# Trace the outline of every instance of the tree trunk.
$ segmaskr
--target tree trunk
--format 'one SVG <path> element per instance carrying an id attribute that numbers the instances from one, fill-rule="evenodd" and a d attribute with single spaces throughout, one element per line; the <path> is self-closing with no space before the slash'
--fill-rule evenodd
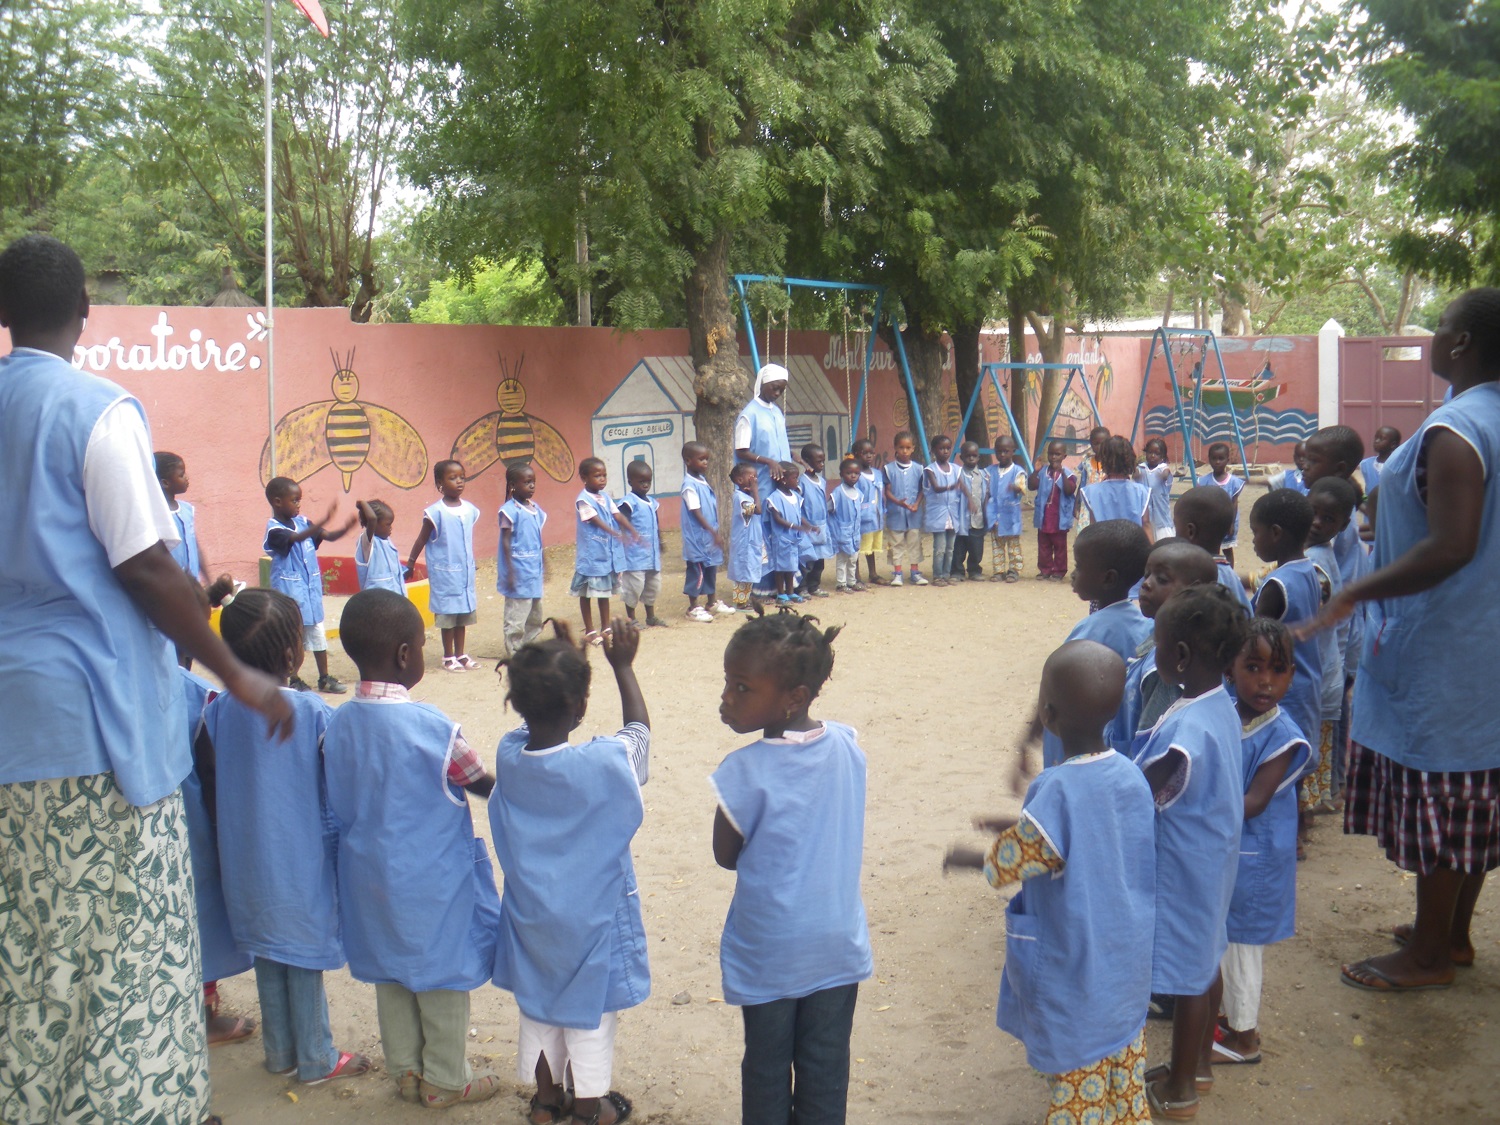
<path id="1" fill-rule="evenodd" d="M 728 530 L 732 495 L 728 475 L 733 462 L 733 425 L 738 414 L 751 397 L 753 382 L 741 363 L 729 294 L 727 265 L 730 240 L 728 233 L 720 233 L 695 254 L 694 266 L 685 284 L 686 321 L 689 333 L 690 352 L 695 372 L 695 437 L 711 450 L 708 478 L 718 497 L 721 528 Z"/>
<path id="2" fill-rule="evenodd" d="M 1030 432 L 1028 421 L 1029 404 L 1026 372 L 1012 371 L 1009 385 L 1011 410 L 1015 420 L 1016 431 L 1011 435 L 1018 448 L 1030 448 L 1026 435 Z M 1009 361 L 1015 363 L 1023 363 L 1027 360 L 1025 343 L 1027 324 L 1019 296 L 1015 294 L 1008 294 L 1008 331 Z"/>
<path id="3" fill-rule="evenodd" d="M 1031 446 L 1038 456 L 1038 461 L 1045 458 L 1044 443 L 1049 436 L 1044 428 L 1049 427 L 1060 402 L 1064 371 L 1046 371 L 1043 377 L 1035 431 Z M 1027 312 L 1027 318 L 1038 339 L 1043 363 L 1054 364 L 1064 362 L 1066 338 L 1066 325 L 1064 317 L 1054 314 L 1046 324 L 1037 313 Z"/>
<path id="4" fill-rule="evenodd" d="M 908 316 L 906 328 L 900 332 L 911 374 L 915 400 L 910 402 L 913 434 L 918 430 L 914 420 L 920 415 L 929 443 L 936 434 L 945 433 L 942 408 L 942 371 L 943 345 L 941 332 L 929 332 L 915 316 Z M 893 325 L 881 328 L 881 336 L 894 353 L 896 347 L 894 334 L 897 330 Z M 926 458 L 931 450 L 918 450 Z"/>
<path id="5" fill-rule="evenodd" d="M 977 321 L 954 326 L 950 334 L 954 350 L 955 386 L 960 423 L 980 378 L 980 351 L 981 323 Z M 974 442 L 982 448 L 990 446 L 982 394 L 970 418 L 962 439 Z"/>
<path id="6" fill-rule="evenodd" d="M 1247 306 L 1234 296 L 1226 294 L 1222 299 L 1223 321 L 1219 334 L 1223 336 L 1241 336 L 1250 334 L 1250 316 Z"/>

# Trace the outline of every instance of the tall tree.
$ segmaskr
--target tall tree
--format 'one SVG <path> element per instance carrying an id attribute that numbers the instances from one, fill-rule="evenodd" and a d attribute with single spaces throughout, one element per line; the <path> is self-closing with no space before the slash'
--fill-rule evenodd
<path id="1" fill-rule="evenodd" d="M 927 103 L 948 77 L 946 62 L 930 37 L 886 4 L 828 0 L 664 0 L 517 0 L 501 5 L 469 0 L 442 7 L 406 0 L 408 48 L 435 80 L 426 90 L 434 112 L 415 140 L 411 174 L 436 195 L 454 260 L 540 256 L 568 287 L 614 286 L 607 303 L 612 323 L 625 328 L 658 323 L 675 308 L 686 322 L 695 371 L 697 433 L 714 448 L 730 448 L 733 419 L 751 392 L 741 363 L 727 277 L 737 253 L 770 273 L 782 260 L 784 234 L 770 217 L 771 204 L 797 184 L 815 184 L 833 205 L 858 190 L 882 155 L 883 129 L 910 136 L 928 128 Z M 589 237 L 589 261 L 575 260 L 580 233 Z M 728 468 L 721 461 L 713 467 L 721 485 Z"/>
<path id="2" fill-rule="evenodd" d="M 1500 98 L 1495 95 L 1500 68 L 1500 0 L 1365 0 L 1352 8 L 1368 11 L 1370 58 L 1363 74 L 1376 88 L 1392 97 L 1416 122 L 1415 136 L 1392 151 L 1397 169 L 1408 178 L 1417 206 L 1428 218 L 1448 221 L 1426 230 L 1404 232 L 1394 240 L 1395 255 L 1404 264 L 1456 285 L 1500 281 L 1500 149 L 1494 141 L 1500 134 Z"/>

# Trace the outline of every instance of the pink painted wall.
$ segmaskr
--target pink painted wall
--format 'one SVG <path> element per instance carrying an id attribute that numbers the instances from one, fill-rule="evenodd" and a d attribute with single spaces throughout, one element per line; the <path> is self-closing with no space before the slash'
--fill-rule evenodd
<path id="1" fill-rule="evenodd" d="M 572 541 L 571 504 L 580 487 L 575 465 L 590 454 L 605 458 L 615 494 L 623 491 L 623 466 L 641 458 L 653 464 L 665 527 L 677 526 L 681 443 L 692 435 L 692 375 L 685 330 L 621 333 L 599 329 L 354 324 L 341 309 L 290 309 L 277 311 L 275 414 L 278 420 L 278 472 L 301 480 L 305 514 L 317 519 L 334 503 L 341 518 L 353 514 L 355 498 L 382 498 L 397 511 L 394 540 L 404 557 L 419 529 L 422 509 L 436 498 L 431 465 L 458 452 L 469 472 L 466 496 L 485 513 L 475 537 L 480 556 L 492 556 L 497 546 L 496 512 L 503 498 L 505 456 L 532 457 L 539 468 L 538 502 L 550 513 L 548 544 Z M 143 401 L 157 446 L 185 456 L 205 554 L 215 566 L 253 575 L 268 511 L 262 492 L 267 473 L 266 337 L 260 309 L 95 307 L 74 364 L 119 383 Z M 809 438 L 846 445 L 849 433 L 848 393 L 858 394 L 862 341 L 820 332 L 795 332 L 774 342 L 774 361 L 789 356 L 793 372 L 789 417 L 795 448 Z M 1076 340 L 1068 355 L 1082 364 L 1108 427 L 1129 434 L 1148 348 L 1146 340 L 1112 337 Z M 894 431 L 910 425 L 893 355 L 878 345 L 861 425 L 886 452 Z M 1293 337 L 1292 351 L 1271 353 L 1278 376 L 1315 409 L 1314 340 Z M 1067 398 L 1055 432 L 1085 436 L 1093 418 L 1076 388 Z M 1266 357 L 1248 348 L 1224 355 L 1231 379 L 1254 374 Z M 950 360 L 943 429 L 956 434 L 962 409 L 952 389 Z M 1148 408 L 1169 398 L 1160 360 L 1148 391 Z M 983 359 L 1000 360 L 1003 338 L 986 337 Z M 993 431 L 1004 419 L 988 389 L 984 400 Z M 326 547 L 325 555 L 352 554 L 350 540 Z"/>

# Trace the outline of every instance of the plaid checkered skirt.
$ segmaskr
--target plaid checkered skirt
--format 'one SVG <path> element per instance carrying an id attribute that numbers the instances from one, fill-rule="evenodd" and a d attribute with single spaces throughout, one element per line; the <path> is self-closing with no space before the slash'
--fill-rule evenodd
<path id="1" fill-rule="evenodd" d="M 1346 788 L 1345 833 L 1375 836 L 1391 861 L 1404 870 L 1426 875 L 1441 867 L 1473 875 L 1500 867 L 1500 769 L 1459 772 L 1426 772 L 1409 768 L 1357 743 L 1351 743 Z"/>

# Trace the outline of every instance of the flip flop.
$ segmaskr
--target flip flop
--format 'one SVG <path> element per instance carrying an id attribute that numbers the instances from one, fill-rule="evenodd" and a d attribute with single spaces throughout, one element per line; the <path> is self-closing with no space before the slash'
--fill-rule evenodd
<path id="1" fill-rule="evenodd" d="M 302 1085 L 315 1086 L 339 1078 L 360 1076 L 368 1072 L 372 1065 L 371 1060 L 362 1054 L 347 1052 L 340 1052 L 336 1065 L 329 1073 L 319 1078 L 304 1081 Z"/>
<path id="2" fill-rule="evenodd" d="M 1357 989 L 1379 993 L 1388 993 L 1443 990 L 1452 987 L 1452 981 L 1423 984 L 1401 984 L 1366 960 L 1357 963 L 1341 966 L 1340 979 L 1344 984 Z M 1372 979 L 1375 983 L 1358 979 L 1355 975 L 1356 972 Z"/>
<path id="3" fill-rule="evenodd" d="M 1189 1100 L 1174 1102 L 1164 1100 L 1156 1093 L 1156 1084 L 1152 1082 L 1146 1085 L 1147 1099 L 1152 1115 L 1172 1120 L 1190 1120 L 1196 1117 L 1201 1100 L 1195 1096 Z"/>
<path id="4" fill-rule="evenodd" d="M 1144 1072 L 1143 1080 L 1149 1083 L 1166 1079 L 1170 1074 L 1170 1067 L 1166 1064 L 1157 1064 Z M 1215 1080 L 1211 1077 L 1206 1078 L 1195 1075 L 1195 1090 L 1199 1093 L 1207 1093 L 1211 1091 Z"/>
<path id="5" fill-rule="evenodd" d="M 1216 1040 L 1213 1044 L 1213 1065 L 1259 1065 L 1262 1060 L 1262 1055 L 1258 1052 L 1252 1056 L 1243 1055 L 1224 1045 Z"/>
<path id="6" fill-rule="evenodd" d="M 214 1019 L 223 1018 L 231 1020 L 230 1029 L 226 1032 L 209 1038 L 209 1047 L 215 1047 L 239 1041 L 249 1037 L 253 1034 L 256 1026 L 255 1021 L 242 1016 L 230 1017 L 221 1017 L 215 1016 Z"/>
<path id="7" fill-rule="evenodd" d="M 1393 927 L 1390 932 L 1392 939 L 1398 947 L 1404 947 L 1409 944 L 1413 928 L 1412 924 L 1404 923 Z M 1455 967 L 1466 968 L 1472 968 L 1474 963 L 1474 953 L 1472 949 L 1464 953 L 1450 952 L 1450 960 Z"/>

